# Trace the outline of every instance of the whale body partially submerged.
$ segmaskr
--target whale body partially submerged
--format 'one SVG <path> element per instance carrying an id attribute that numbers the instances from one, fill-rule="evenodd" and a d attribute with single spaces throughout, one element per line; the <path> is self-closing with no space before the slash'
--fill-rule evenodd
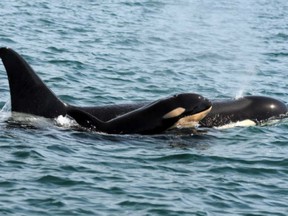
<path id="1" fill-rule="evenodd" d="M 25 61 L 23 57 L 13 50 L 8 48 L 0 48 L 0 55 L 8 76 L 11 99 L 11 108 L 13 112 L 17 112 L 31 114 L 48 118 L 55 118 L 61 115 L 63 116 L 68 115 L 73 118 L 82 126 L 96 131 L 114 134 L 129 134 L 133 133 L 144 134 L 151 134 L 160 133 L 174 127 L 185 127 L 188 125 L 195 125 L 195 122 L 199 122 L 211 109 L 211 102 L 199 94 L 189 93 L 185 93 L 176 95 L 145 104 L 128 106 L 122 105 L 87 107 L 83 107 L 73 106 L 63 102 L 47 87 L 34 71 L 30 65 Z"/>
<path id="2" fill-rule="evenodd" d="M 253 125 L 260 124 L 270 119 L 273 119 L 286 117 L 288 111 L 287 106 L 284 102 L 270 97 L 260 96 L 246 96 L 236 99 L 228 100 L 212 101 L 212 108 L 205 118 L 200 121 L 200 125 L 204 127 L 218 127 L 229 124 L 234 123 L 238 123 L 238 125 L 247 126 Z"/>
<path id="3" fill-rule="evenodd" d="M 133 133 L 144 134 L 150 134 L 161 133 L 172 128 L 193 127 L 198 123 L 201 127 L 217 127 L 237 122 L 249 122 L 255 124 L 265 121 L 271 118 L 280 118 L 288 113 L 287 106 L 284 102 L 273 98 L 261 96 L 247 96 L 237 99 L 214 101 L 211 102 L 199 94 L 189 93 L 179 94 L 152 102 L 146 102 L 130 104 L 122 104 L 99 106 L 85 107 L 75 106 L 62 102 L 45 84 L 38 76 L 24 58 L 12 49 L 4 47 L 0 49 L 0 55 L 8 76 L 11 99 L 11 110 L 17 112 L 31 114 L 48 118 L 55 118 L 61 115 L 64 116 L 68 115 L 75 119 L 77 123 L 86 128 L 107 133 L 122 134 L 129 134 Z"/>

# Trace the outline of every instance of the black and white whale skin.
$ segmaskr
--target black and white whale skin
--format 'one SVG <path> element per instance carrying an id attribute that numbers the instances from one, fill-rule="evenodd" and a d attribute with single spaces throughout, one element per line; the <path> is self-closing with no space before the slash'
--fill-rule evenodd
<path id="1" fill-rule="evenodd" d="M 237 99 L 231 100 L 212 101 L 212 110 L 198 123 L 203 127 L 219 127 L 233 123 L 238 123 L 239 126 L 249 126 L 259 124 L 264 122 L 272 118 L 276 119 L 286 116 L 288 111 L 287 106 L 284 102 L 278 100 L 270 97 L 260 96 L 245 96 Z"/>
<path id="2" fill-rule="evenodd" d="M 206 128 L 227 126 L 229 128 L 230 125 L 232 128 L 234 123 L 237 126 L 252 126 L 260 124 L 265 122 L 271 119 L 277 119 L 286 118 L 288 113 L 288 109 L 286 104 L 279 100 L 270 97 L 260 96 L 246 96 L 236 99 L 231 99 L 212 101 L 212 108 L 208 114 L 201 120 L 199 122 L 199 127 L 208 127 Z M 128 112 L 132 111 L 141 107 L 147 105 L 147 101 L 142 103 L 128 104 L 112 105 L 108 105 L 101 107 L 82 107 L 81 109 L 100 119 L 104 121 L 114 118 L 119 115 L 122 115 Z"/>
<path id="3" fill-rule="evenodd" d="M 115 134 L 152 134 L 161 133 L 173 127 L 189 127 L 200 121 L 211 109 L 211 102 L 199 94 L 187 93 L 179 94 L 152 102 L 143 104 L 127 105 L 119 105 L 88 107 L 79 107 L 70 105 L 62 102 L 43 82 L 36 74 L 32 68 L 18 53 L 11 49 L 7 48 L 0 48 L 0 55 L 8 76 L 11 99 L 11 111 L 16 112 L 31 114 L 48 118 L 55 118 L 61 115 L 63 116 L 68 115 L 75 119 L 81 126 L 100 132 Z"/>
<path id="4" fill-rule="evenodd" d="M 67 107 L 67 114 L 76 120 L 81 126 L 103 132 L 114 134 L 129 134 L 133 133 L 142 134 L 153 134 L 160 133 L 174 127 L 188 127 L 195 126 L 196 122 L 198 123 L 211 109 L 211 103 L 200 95 L 188 93 L 184 93 L 155 101 L 129 112 L 111 119 L 107 121 L 103 121 L 80 108 Z"/>
<path id="5" fill-rule="evenodd" d="M 212 109 L 209 101 L 201 96 L 196 94 L 181 94 L 175 97 L 166 98 L 155 102 L 146 102 L 130 104 L 121 104 L 100 106 L 84 107 L 74 106 L 63 103 L 43 82 L 36 74 L 29 64 L 16 52 L 8 48 L 0 48 L 0 56 L 5 67 L 8 76 L 11 96 L 11 111 L 31 114 L 41 116 L 48 118 L 55 118 L 61 115 L 64 116 L 68 114 L 78 122 L 82 126 L 109 133 L 135 133 L 150 134 L 163 132 L 169 128 L 171 123 L 167 123 L 167 116 L 171 116 L 171 121 L 175 121 L 172 127 L 193 127 L 198 122 L 201 127 L 220 127 L 228 124 L 240 122 L 240 126 L 254 125 L 272 118 L 280 118 L 288 113 L 287 106 L 284 102 L 270 97 L 258 96 L 245 96 L 239 99 L 235 99 L 216 101 L 212 101 Z M 129 121 L 134 128 L 129 129 L 124 126 Z M 166 111 L 161 104 L 167 103 L 169 108 Z M 150 116 L 145 114 L 145 118 L 141 118 L 139 114 L 147 112 Z M 164 116 L 166 117 L 164 125 L 159 124 Z M 152 111 L 156 113 L 157 119 L 152 115 Z"/>

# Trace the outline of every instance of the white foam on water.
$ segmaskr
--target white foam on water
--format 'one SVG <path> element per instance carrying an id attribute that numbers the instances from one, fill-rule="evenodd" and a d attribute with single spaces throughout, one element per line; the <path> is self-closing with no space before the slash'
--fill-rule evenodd
<path id="1" fill-rule="evenodd" d="M 55 117 L 55 122 L 57 126 L 66 128 L 70 128 L 76 125 L 79 125 L 75 122 L 76 121 L 66 116 L 63 116 L 61 115 L 59 116 L 56 118 Z"/>
<path id="2" fill-rule="evenodd" d="M 11 115 L 11 111 L 10 113 L 11 109 L 11 105 L 10 100 L 7 102 L 6 102 L 0 111 L 0 122 L 3 122 L 7 120 Z"/>
<path id="3" fill-rule="evenodd" d="M 6 102 L 2 108 L 0 112 L 2 113 L 3 112 L 10 112 L 11 110 L 11 104 L 10 100 Z"/>

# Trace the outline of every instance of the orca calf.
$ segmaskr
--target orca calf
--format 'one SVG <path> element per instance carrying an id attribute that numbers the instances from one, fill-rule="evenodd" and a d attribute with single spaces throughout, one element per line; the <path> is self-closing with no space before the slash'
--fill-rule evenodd
<path id="1" fill-rule="evenodd" d="M 97 131 L 114 134 L 129 134 L 133 133 L 144 134 L 154 134 L 163 132 L 174 127 L 188 127 L 195 126 L 211 109 L 211 102 L 200 95 L 190 93 L 180 94 L 170 97 L 158 100 L 154 102 L 145 104 L 125 105 L 118 105 L 91 107 L 79 107 L 70 105 L 62 102 L 43 82 L 36 74 L 32 68 L 18 53 L 11 49 L 7 48 L 0 48 L 0 55 L 8 76 L 11 99 L 11 108 L 13 112 L 17 112 L 31 114 L 48 118 L 55 118 L 61 115 L 63 116 L 68 115 L 75 119 L 81 126 Z"/>
<path id="2" fill-rule="evenodd" d="M 105 122 L 79 108 L 67 108 L 67 114 L 76 120 L 81 126 L 95 130 L 112 134 L 128 134 L 132 133 L 145 134 L 151 134 L 160 133 L 168 129 L 176 127 L 194 127 L 211 109 L 211 103 L 200 95 L 194 94 L 186 93 L 184 94 L 180 94 L 153 102 L 134 110 L 111 119 Z"/>

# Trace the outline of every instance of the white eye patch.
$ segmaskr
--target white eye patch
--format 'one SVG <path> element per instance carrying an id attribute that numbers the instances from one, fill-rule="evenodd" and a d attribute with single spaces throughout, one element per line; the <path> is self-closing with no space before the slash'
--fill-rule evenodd
<path id="1" fill-rule="evenodd" d="M 164 119 L 173 118 L 178 116 L 185 112 L 185 109 L 181 107 L 177 107 L 179 108 L 176 108 L 169 112 L 163 116 Z"/>

